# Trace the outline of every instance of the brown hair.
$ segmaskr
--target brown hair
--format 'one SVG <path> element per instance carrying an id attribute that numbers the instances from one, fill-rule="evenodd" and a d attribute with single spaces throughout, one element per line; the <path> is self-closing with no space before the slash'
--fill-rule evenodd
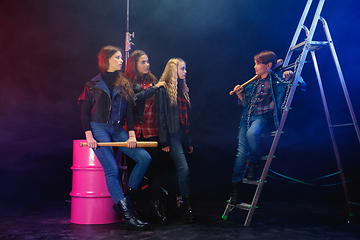
<path id="1" fill-rule="evenodd" d="M 132 84 L 134 85 L 140 81 L 142 76 L 137 72 L 137 67 L 136 67 L 140 57 L 144 55 L 147 55 L 144 51 L 140 50 L 134 50 L 136 51 L 132 52 L 127 60 L 125 71 L 125 76 L 128 77 Z M 146 74 L 145 78 L 147 83 L 156 83 L 158 82 L 157 78 L 149 71 L 148 74 Z"/>
<path id="2" fill-rule="evenodd" d="M 254 56 L 254 60 L 255 60 L 260 63 L 265 64 L 272 63 L 272 68 L 274 68 L 277 63 L 277 57 L 275 53 L 271 51 L 265 50 L 260 52 Z"/>
<path id="3" fill-rule="evenodd" d="M 134 93 L 132 88 L 128 80 L 120 71 L 116 71 L 116 77 L 114 83 L 115 88 L 117 93 L 122 94 L 128 100 L 133 101 L 134 99 Z M 102 48 L 99 53 L 98 56 L 99 61 L 98 62 L 99 68 L 102 73 L 104 73 L 108 70 L 109 66 L 109 60 L 115 53 L 120 52 L 122 52 L 120 48 L 109 45 Z"/>
<path id="4" fill-rule="evenodd" d="M 109 66 L 109 59 L 117 52 L 121 52 L 121 50 L 120 48 L 109 45 L 104 47 L 100 50 L 100 51 L 98 55 L 98 62 L 99 68 L 102 73 L 104 73 L 108 70 Z"/>

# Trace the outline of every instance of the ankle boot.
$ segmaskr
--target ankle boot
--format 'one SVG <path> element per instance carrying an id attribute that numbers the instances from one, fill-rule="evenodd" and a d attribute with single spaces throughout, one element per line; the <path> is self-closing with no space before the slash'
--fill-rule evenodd
<path id="1" fill-rule="evenodd" d="M 256 163 L 249 162 L 248 174 L 247 175 L 247 180 L 257 180 L 259 179 L 258 164 Z"/>
<path id="2" fill-rule="evenodd" d="M 166 203 L 166 216 L 168 216 L 170 218 L 177 219 L 182 217 L 180 211 L 179 212 L 178 200 L 176 195 L 171 194 L 171 195 L 168 196 Z"/>
<path id="3" fill-rule="evenodd" d="M 195 223 L 195 218 L 193 210 L 193 206 L 192 199 L 190 195 L 187 195 L 182 197 L 184 206 L 185 208 L 184 222 L 187 223 Z"/>
<path id="4" fill-rule="evenodd" d="M 144 230 L 149 228 L 149 224 L 147 223 L 141 223 L 142 221 L 133 216 L 131 209 L 131 206 L 127 198 L 127 197 L 122 198 L 118 203 L 113 206 L 114 210 L 122 213 L 122 219 L 121 228 L 124 229 L 140 230 Z"/>
<path id="5" fill-rule="evenodd" d="M 233 204 L 240 204 L 242 202 L 241 195 L 241 189 L 242 183 L 240 182 L 236 183 L 232 183 L 232 190 L 230 196 L 230 202 L 228 203 Z"/>
<path id="6" fill-rule="evenodd" d="M 128 188 L 130 189 L 125 193 L 125 197 L 129 196 L 129 200 L 131 204 L 132 210 L 133 215 L 138 219 L 141 221 L 141 220 L 139 219 L 144 217 L 144 209 L 143 202 L 140 198 L 139 195 L 139 191 L 140 190 Z M 144 221 L 143 223 L 145 223 Z"/>
<path id="7" fill-rule="evenodd" d="M 162 225 L 168 224 L 168 221 L 161 204 L 160 200 L 150 200 L 150 204 L 153 211 L 153 212 L 156 222 Z"/>

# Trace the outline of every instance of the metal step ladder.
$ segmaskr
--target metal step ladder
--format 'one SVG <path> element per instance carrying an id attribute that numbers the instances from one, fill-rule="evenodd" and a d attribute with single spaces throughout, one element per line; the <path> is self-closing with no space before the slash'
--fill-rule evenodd
<path id="1" fill-rule="evenodd" d="M 354 203 L 349 201 L 348 192 L 335 137 L 333 130 L 334 127 L 339 127 L 353 125 L 360 144 L 360 131 L 348 93 L 342 72 L 330 33 L 328 26 L 324 18 L 320 16 L 325 0 L 319 0 L 310 29 L 310 31 L 304 24 L 313 0 L 308 0 L 296 30 L 283 65 L 281 69 L 286 70 L 293 69 L 294 73 L 294 81 L 287 99 L 285 99 L 286 103 L 280 123 L 279 127 L 276 132 L 268 155 L 267 160 L 259 181 L 253 182 L 251 183 L 257 185 L 256 191 L 251 204 L 227 204 L 225 211 L 223 215 L 223 219 L 226 219 L 230 211 L 235 208 L 243 209 L 248 211 L 247 217 L 243 226 L 249 227 L 252 218 L 263 186 L 272 160 L 292 101 L 307 55 L 310 51 L 311 54 L 318 82 L 327 120 L 331 138 L 341 179 L 350 216 L 353 214 L 350 207 L 352 205 L 360 205 L 359 203 Z M 336 125 L 332 125 L 328 109 L 323 87 L 316 58 L 315 51 L 316 51 L 324 47 L 329 47 L 335 63 L 346 101 L 348 106 L 352 121 L 351 123 Z M 319 21 L 322 22 L 327 41 L 313 41 L 315 30 Z M 307 37 L 304 42 L 297 43 L 301 30 L 305 31 Z M 292 56 L 295 51 L 301 52 L 294 63 L 290 64 L 289 63 Z M 242 183 L 248 183 L 245 179 Z"/>

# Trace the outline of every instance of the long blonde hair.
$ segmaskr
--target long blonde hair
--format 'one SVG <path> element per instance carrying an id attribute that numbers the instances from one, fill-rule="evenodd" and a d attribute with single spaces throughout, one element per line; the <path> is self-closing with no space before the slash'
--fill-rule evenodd
<path id="1" fill-rule="evenodd" d="M 178 83 L 181 90 L 190 107 L 191 107 L 190 99 L 189 94 L 189 90 L 187 86 L 186 81 L 185 79 L 179 79 L 178 76 L 178 66 L 181 62 L 185 63 L 185 61 L 179 58 L 173 58 L 168 61 L 168 62 L 165 67 L 164 71 L 159 81 L 160 82 L 166 82 L 166 86 L 167 92 L 169 96 L 171 105 L 177 105 L 177 93 Z"/>

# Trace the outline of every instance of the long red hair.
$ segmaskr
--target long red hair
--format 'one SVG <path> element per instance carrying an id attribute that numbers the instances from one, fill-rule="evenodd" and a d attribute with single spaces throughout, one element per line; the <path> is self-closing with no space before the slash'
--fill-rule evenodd
<path id="1" fill-rule="evenodd" d="M 114 81 L 114 85 L 116 90 L 119 94 L 123 94 L 124 97 L 128 100 L 133 101 L 134 99 L 134 93 L 132 88 L 131 85 L 126 77 L 119 71 L 117 71 L 116 77 Z M 109 45 L 104 47 L 103 47 L 100 51 L 98 55 L 98 62 L 99 68 L 102 73 L 104 73 L 108 70 L 109 66 L 109 60 L 115 53 L 120 52 L 121 54 L 121 50 L 120 48 Z"/>

